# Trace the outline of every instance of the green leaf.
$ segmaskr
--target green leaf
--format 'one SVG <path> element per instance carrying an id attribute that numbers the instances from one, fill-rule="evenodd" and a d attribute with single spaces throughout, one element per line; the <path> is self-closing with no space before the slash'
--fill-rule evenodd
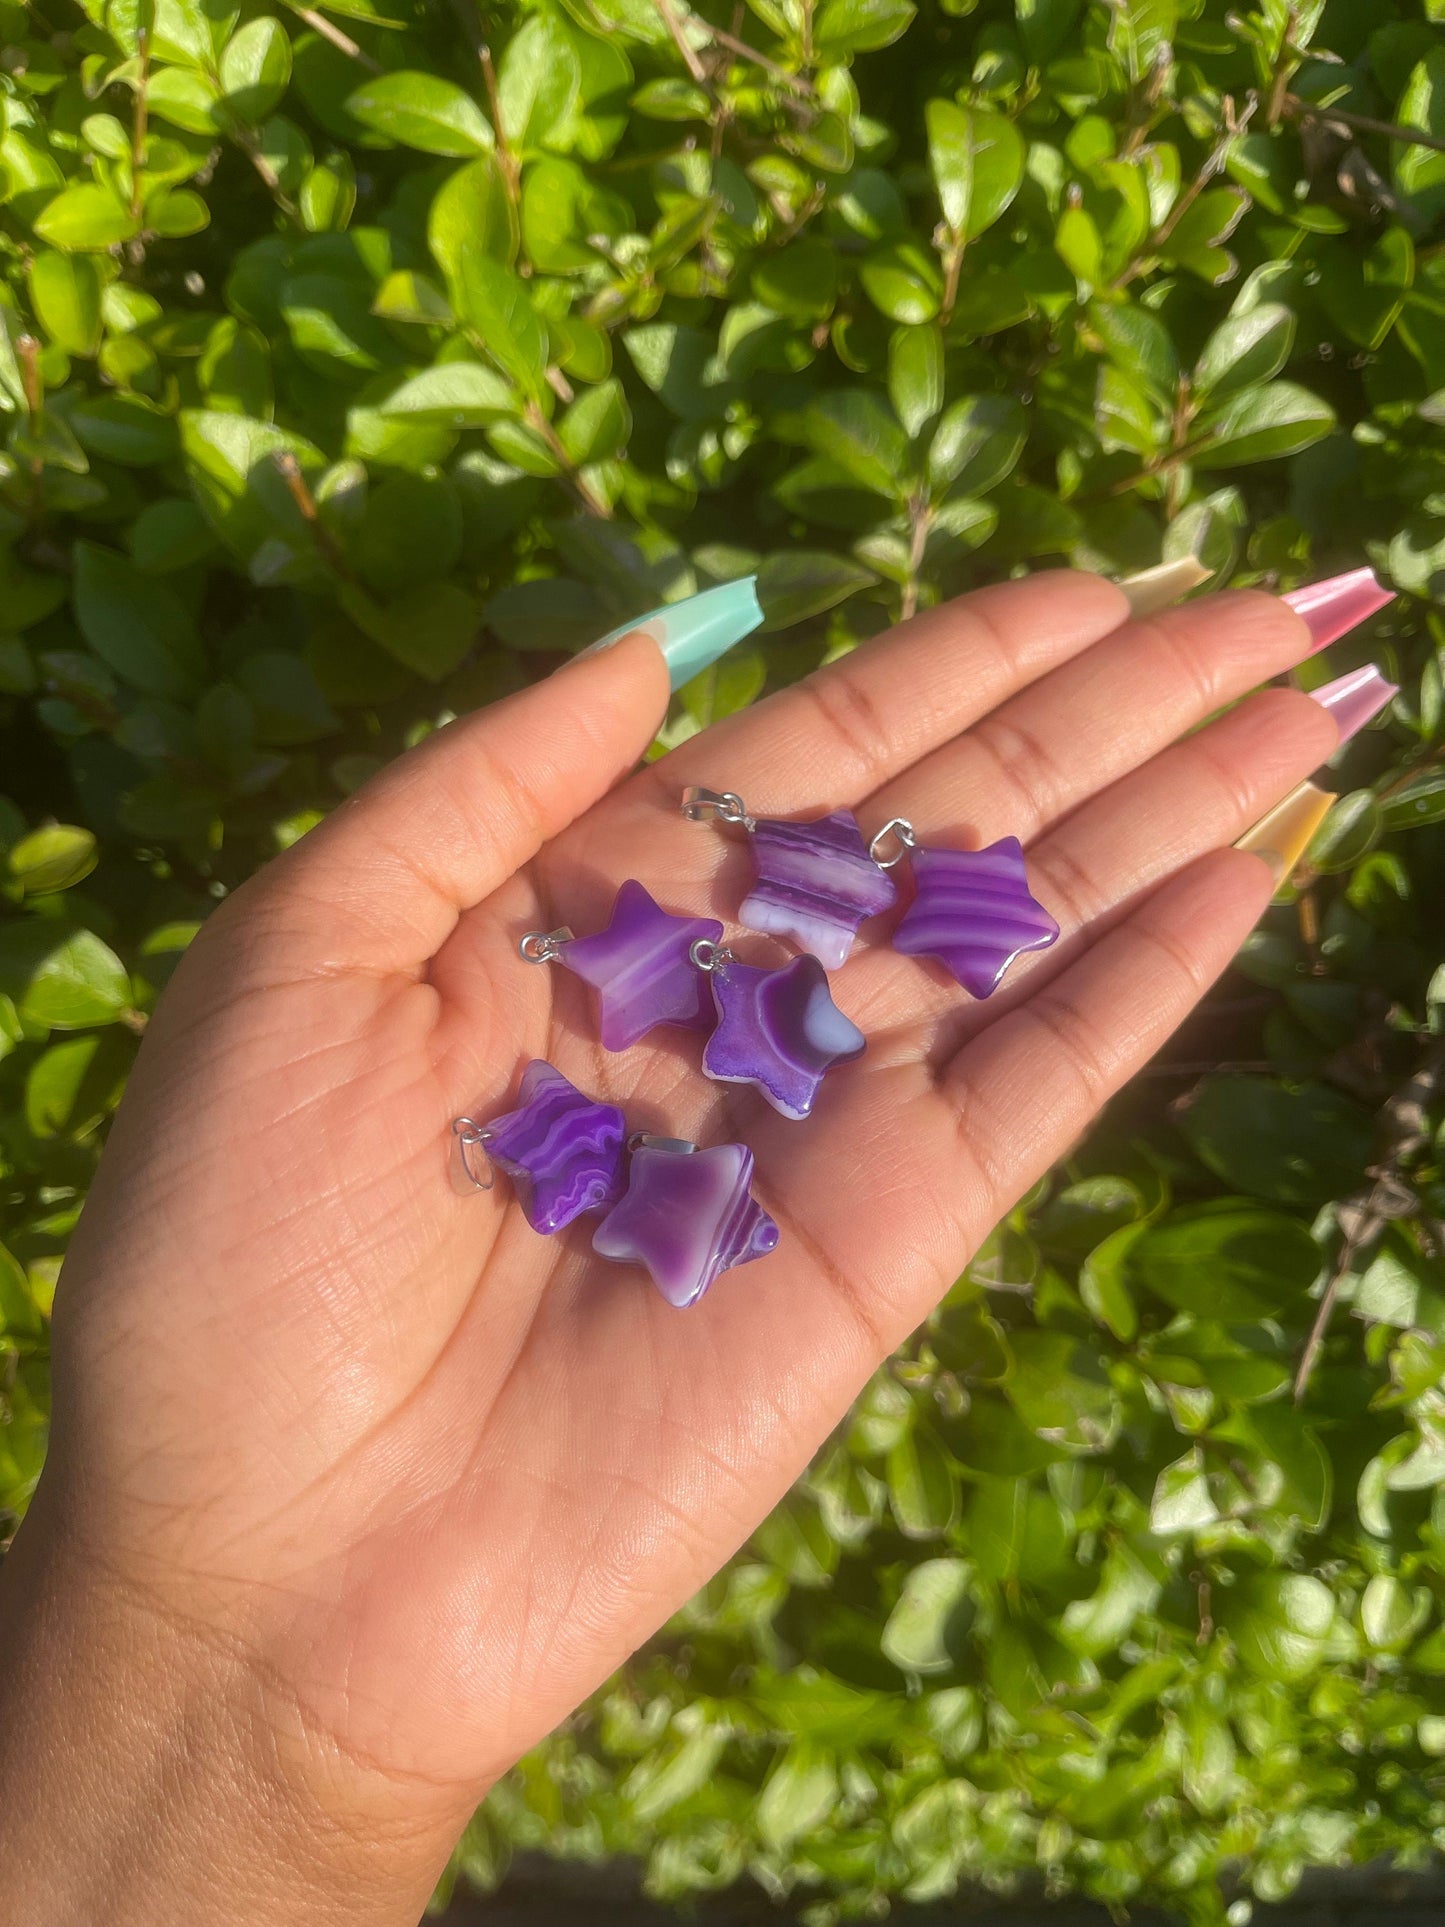
<path id="1" fill-rule="evenodd" d="M 182 454 L 190 483 L 205 515 L 226 543 L 247 561 L 280 528 L 300 538 L 306 534 L 275 459 L 279 455 L 292 455 L 304 473 L 315 473 L 324 466 L 324 458 L 312 444 L 271 424 L 231 412 L 184 410 L 180 416 Z"/>
<path id="2" fill-rule="evenodd" d="M 543 388 L 547 357 L 547 331 L 528 296 L 525 282 L 502 262 L 468 248 L 461 259 L 452 302 L 483 348 L 525 393 L 537 396 Z"/>
<path id="3" fill-rule="evenodd" d="M 1167 62 L 1171 49 L 1170 43 L 1178 27 L 1178 0 L 1118 0 L 1110 9 L 1108 32 L 1109 51 L 1121 62 L 1130 85 L 1137 87 L 1147 79 L 1157 62 Z"/>
<path id="4" fill-rule="evenodd" d="M 1160 1593 L 1161 1584 L 1129 1546 L 1120 1542 L 1109 1549 L 1096 1587 L 1088 1597 L 1073 1600 L 1065 1607 L 1059 1622 L 1059 1634 L 1072 1650 L 1092 1658 L 1116 1651 L 1141 1614 L 1151 1610 Z"/>
<path id="5" fill-rule="evenodd" d="M 501 119 L 508 143 L 519 154 L 549 145 L 569 146 L 582 75 L 576 46 L 556 16 L 541 12 L 526 19 L 505 48 L 498 71 L 498 94 Z"/>
<path id="6" fill-rule="evenodd" d="M 489 152 L 494 145 L 493 130 L 475 100 L 454 83 L 439 76 L 418 71 L 404 70 L 380 74 L 354 90 L 345 101 L 346 110 L 363 124 L 399 144 L 440 156 L 460 157 Z"/>
<path id="7" fill-rule="evenodd" d="M 357 189 L 355 168 L 349 155 L 342 150 L 332 148 L 322 160 L 310 168 L 298 194 L 298 203 L 304 226 L 312 233 L 345 230 L 355 206 Z"/>
<path id="8" fill-rule="evenodd" d="M 1096 301 L 1090 304 L 1087 320 L 1113 362 L 1146 390 L 1161 410 L 1173 411 L 1181 372 L 1175 346 L 1163 321 L 1155 313 L 1133 302 L 1115 304 Z"/>
<path id="9" fill-rule="evenodd" d="M 791 242 L 786 248 L 760 258 L 753 268 L 751 280 L 754 295 L 775 311 L 801 323 L 815 322 L 830 314 L 839 285 L 840 265 L 837 251 L 819 236 Z"/>
<path id="10" fill-rule="evenodd" d="M 474 362 L 446 361 L 402 383 L 378 406 L 382 414 L 440 422 L 456 427 L 476 426 L 520 411 L 520 403 L 515 391 L 493 370 Z"/>
<path id="11" fill-rule="evenodd" d="M 912 238 L 887 241 L 865 257 L 858 274 L 868 298 L 881 313 L 901 324 L 919 324 L 932 320 L 940 310 L 943 284 L 936 257 Z"/>
<path id="12" fill-rule="evenodd" d="M 892 44 L 908 29 L 917 13 L 912 0 L 825 0 L 817 14 L 813 29 L 813 45 L 822 58 L 833 60 L 857 52 L 875 50 Z"/>
<path id="13" fill-rule="evenodd" d="M 131 991 L 129 977 L 114 951 L 92 932 L 36 918 L 0 926 L 0 991 L 12 998 L 23 1020 L 58 1030 L 80 1029 L 110 1022 L 129 1006 Z"/>
<path id="14" fill-rule="evenodd" d="M 855 388 L 819 397 L 809 405 L 803 418 L 803 428 L 810 445 L 860 487 L 897 500 L 907 493 L 907 438 L 883 397 L 868 389 Z"/>
<path id="15" fill-rule="evenodd" d="M 784 630 L 823 612 L 878 580 L 874 573 L 850 559 L 824 552 L 790 550 L 763 558 L 756 571 L 756 591 L 765 615 L 764 633 Z"/>
<path id="16" fill-rule="evenodd" d="M 833 1810 L 838 1796 L 838 1777 L 832 1754 L 813 1740 L 801 1738 L 793 1742 L 775 1766 L 757 1799 L 756 1818 L 760 1838 L 775 1852 L 786 1852 L 796 1841 L 818 1828 Z"/>
<path id="17" fill-rule="evenodd" d="M 515 258 L 518 243 L 517 220 L 502 171 L 494 157 L 486 154 L 456 170 L 437 192 L 428 214 L 427 233 L 429 249 L 444 275 L 452 308 L 464 313 L 466 289 L 473 262 L 481 256 L 508 264 Z"/>
<path id="18" fill-rule="evenodd" d="M 940 420 L 928 451 L 928 477 L 931 490 L 936 496 L 949 492 L 974 498 L 994 487 L 1014 470 L 1027 436 L 1027 419 L 1021 405 L 1010 396 L 981 395 L 963 398 L 949 407 Z"/>
<path id="19" fill-rule="evenodd" d="M 195 627 L 183 604 L 161 581 L 141 575 L 126 558 L 88 541 L 76 543 L 73 597 L 76 620 L 88 644 L 105 663 L 134 688 L 150 695 L 180 699 L 196 693 L 203 667 L 203 654 Z"/>
<path id="20" fill-rule="evenodd" d="M 1322 249 L 1318 265 L 1318 298 L 1329 317 L 1347 338 L 1372 351 L 1382 347 L 1396 324 L 1415 279 L 1415 249 L 1409 233 L 1397 226 L 1386 231 L 1366 253 L 1343 241 Z"/>
<path id="21" fill-rule="evenodd" d="M 1319 1084 L 1288 1085 L 1254 1075 L 1205 1077 L 1179 1120 L 1183 1133 L 1204 1163 L 1230 1187 L 1277 1203 L 1315 1206 L 1344 1195 L 1355 1187 L 1371 1152 L 1371 1120 L 1341 1094 Z"/>
<path id="22" fill-rule="evenodd" d="M 1223 1199 L 1175 1211 L 1164 1222 L 1143 1229 L 1128 1254 L 1129 1275 L 1175 1308 L 1225 1320 L 1249 1320 L 1270 1316 L 1287 1306 L 1297 1307 L 1321 1267 L 1321 1254 L 1304 1221 L 1239 1200 Z"/>
<path id="23" fill-rule="evenodd" d="M 903 1672 L 927 1676 L 949 1672 L 961 1656 L 973 1621 L 972 1569 L 967 1561 L 955 1558 L 927 1560 L 908 1571 L 898 1600 L 883 1629 L 880 1641 L 882 1652 Z"/>
<path id="24" fill-rule="evenodd" d="M 292 66 L 290 42 L 282 24 L 272 16 L 263 16 L 250 20 L 229 40 L 221 57 L 218 71 L 225 112 L 247 126 L 257 126 L 277 107 L 289 84 Z"/>
<path id="25" fill-rule="evenodd" d="M 98 859 L 96 839 L 90 831 L 78 826 L 57 824 L 40 828 L 23 837 L 10 848 L 6 859 L 10 873 L 25 895 L 33 896 L 62 891 L 79 882 L 93 870 Z"/>
<path id="26" fill-rule="evenodd" d="M 1375 845 L 1383 831 L 1383 811 L 1370 790 L 1359 790 L 1340 797 L 1316 832 L 1309 846 L 1308 855 L 1311 865 L 1322 874 L 1331 874 L 1350 870 Z"/>
<path id="27" fill-rule="evenodd" d="M 1435 45 L 1414 68 L 1398 103 L 1394 118 L 1401 126 L 1417 128 L 1439 139 L 1445 139 L 1445 49 Z M 1417 145 L 1397 141 L 1390 146 L 1395 183 L 1401 192 L 1410 197 L 1423 220 L 1434 221 L 1445 208 L 1445 153 Z"/>
<path id="28" fill-rule="evenodd" d="M 925 1428 L 915 1427 L 900 1439 L 889 1454 L 886 1464 L 886 1478 L 891 1508 L 900 1532 L 912 1539 L 928 1539 L 943 1536 L 955 1522 L 958 1514 L 958 1483 L 951 1461 L 936 1437 Z"/>
<path id="29" fill-rule="evenodd" d="M 1224 1601 L 1222 1616 L 1243 1664 L 1251 1672 L 1270 1680 L 1293 1682 L 1308 1678 L 1322 1663 L 1334 1617 L 1334 1601 L 1328 1586 L 1310 1574 L 1266 1574 L 1244 1580 Z"/>
<path id="30" fill-rule="evenodd" d="M 1014 199 L 1023 177 L 1025 145 L 1011 121 L 988 110 L 960 106 L 948 100 L 931 99 L 925 109 L 931 166 L 947 225 L 959 239 L 970 240 L 991 227 Z"/>
<path id="31" fill-rule="evenodd" d="M 916 436 L 928 422 L 937 416 L 943 405 L 945 389 L 943 343 L 938 329 L 926 326 L 896 328 L 890 339 L 888 365 L 888 392 L 895 412 L 910 436 Z"/>
<path id="32" fill-rule="evenodd" d="M 1138 1313 L 1128 1282 L 1128 1257 L 1146 1227 L 1141 1224 L 1124 1224 L 1108 1235 L 1084 1257 L 1079 1270 L 1079 1295 L 1091 1315 L 1104 1325 L 1122 1342 L 1130 1342 L 1138 1331 Z"/>
<path id="33" fill-rule="evenodd" d="M 438 682 L 457 668 L 475 642 L 480 625 L 480 612 L 472 597 L 455 584 L 444 580 L 426 583 L 391 600 L 383 609 L 363 602 L 351 592 L 343 592 L 340 601 L 367 634 L 398 661 L 427 680 Z"/>
<path id="34" fill-rule="evenodd" d="M 1333 409 L 1319 397 L 1291 382 L 1276 381 L 1243 389 L 1201 420 L 1194 460 L 1199 469 L 1230 467 L 1295 454 L 1328 434 L 1337 423 Z"/>
<path id="35" fill-rule="evenodd" d="M 1194 391 L 1202 402 L 1217 404 L 1237 392 L 1271 380 L 1287 362 L 1295 336 L 1295 316 L 1280 304 L 1267 303 L 1228 317 L 1210 335 L 1199 356 L 1191 378 Z"/>
<path id="36" fill-rule="evenodd" d="M 1360 1601 L 1361 1628 L 1370 1647 L 1376 1652 L 1395 1653 L 1404 1651 L 1431 1617 L 1432 1598 L 1428 1588 L 1419 1588 L 1412 1592 L 1393 1575 L 1377 1573 L 1368 1580 Z"/>
<path id="37" fill-rule="evenodd" d="M 141 222 L 107 185 L 89 182 L 75 182 L 52 199 L 34 223 L 36 236 L 56 249 L 81 252 L 107 250 L 137 235 Z"/>
<path id="38" fill-rule="evenodd" d="M 620 383 L 614 378 L 581 392 L 569 406 L 558 424 L 558 436 L 572 463 L 579 468 L 610 459 L 623 451 L 632 427 L 631 414 Z"/>
<path id="39" fill-rule="evenodd" d="M 102 282 L 98 266 L 89 256 L 44 250 L 37 252 L 30 263 L 30 289 L 36 315 L 49 337 L 71 355 L 88 357 L 96 354 L 101 340 L 101 304 Z"/>
<path id="40" fill-rule="evenodd" d="M 84 400 L 70 410 L 69 421 L 82 445 L 89 453 L 129 466 L 150 466 L 167 460 L 177 452 L 179 441 L 173 416 L 158 405 L 138 395 L 111 393 Z"/>

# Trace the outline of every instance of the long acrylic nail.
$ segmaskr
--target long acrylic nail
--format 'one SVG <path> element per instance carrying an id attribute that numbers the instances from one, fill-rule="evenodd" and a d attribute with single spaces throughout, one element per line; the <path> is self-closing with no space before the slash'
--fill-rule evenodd
<path id="1" fill-rule="evenodd" d="M 1209 579 L 1213 572 L 1193 554 L 1165 562 L 1118 580 L 1117 584 L 1128 600 L 1132 617 L 1137 619 L 1154 614 L 1172 605 L 1191 590 Z"/>
<path id="2" fill-rule="evenodd" d="M 1304 619 L 1313 637 L 1311 654 L 1319 652 L 1385 607 L 1394 599 L 1394 591 L 1384 587 L 1370 567 L 1363 567 L 1284 594 L 1280 599 Z"/>
<path id="3" fill-rule="evenodd" d="M 1308 692 L 1312 700 L 1328 711 L 1336 722 L 1341 745 L 1347 742 L 1387 706 L 1399 692 L 1399 687 L 1385 679 L 1376 664 L 1366 664 Z"/>
<path id="4" fill-rule="evenodd" d="M 637 630 L 647 634 L 657 645 L 666 661 L 673 690 L 691 680 L 761 625 L 765 617 L 756 594 L 756 576 L 748 576 L 643 614 L 620 625 L 579 653 L 586 656 L 607 649 Z"/>
<path id="5" fill-rule="evenodd" d="M 1337 798 L 1307 781 L 1302 783 L 1237 840 L 1234 847 L 1260 856 L 1268 865 L 1278 886 L 1292 874 L 1317 830 Z"/>

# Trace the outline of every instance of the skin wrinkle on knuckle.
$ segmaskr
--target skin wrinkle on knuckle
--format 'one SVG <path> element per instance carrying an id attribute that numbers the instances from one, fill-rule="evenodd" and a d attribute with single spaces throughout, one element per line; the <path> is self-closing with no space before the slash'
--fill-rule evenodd
<path id="1" fill-rule="evenodd" d="M 834 673 L 819 674 L 796 686 L 797 696 L 811 717 L 821 722 L 825 738 L 845 750 L 856 768 L 859 792 L 872 788 L 883 771 L 891 723 L 868 692 L 861 676 L 848 674 L 845 663 Z"/>
<path id="2" fill-rule="evenodd" d="M 998 710 L 976 724 L 966 741 L 978 749 L 994 773 L 1001 778 L 1022 805 L 1023 819 L 1010 819 L 1021 837 L 1032 833 L 1053 819 L 1069 787 L 1044 739 Z"/>
<path id="3" fill-rule="evenodd" d="M 1064 991 L 1044 990 L 1023 1007 L 1023 1014 L 1051 1037 L 1058 1048 L 1050 1060 L 1056 1065 L 1062 1064 L 1074 1073 L 1090 1114 L 1099 1108 L 1116 1087 L 1118 1076 L 1117 1064 L 1111 1064 L 1093 1025 L 1081 1005 Z"/>

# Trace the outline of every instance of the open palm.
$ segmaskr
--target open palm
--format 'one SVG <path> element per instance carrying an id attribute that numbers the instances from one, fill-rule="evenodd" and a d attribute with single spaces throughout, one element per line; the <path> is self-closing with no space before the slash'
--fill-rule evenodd
<path id="1" fill-rule="evenodd" d="M 1196 731 L 1211 713 L 1304 656 L 1310 641 L 1298 618 L 1267 597 L 1233 595 L 1133 624 L 1120 592 L 1096 578 L 1058 573 L 989 590 L 920 617 L 631 775 L 666 703 L 666 674 L 653 642 L 636 636 L 439 735 L 395 765 L 221 909 L 192 948 L 154 1021 L 66 1267 L 57 1307 L 57 1430 L 36 1514 L 59 1518 L 120 1586 L 199 1642 L 255 1658 L 252 1718 L 292 1770 L 362 1806 L 454 1828 L 489 1781 L 562 1717 L 727 1557 L 780 1497 L 881 1358 L 925 1316 L 989 1228 L 1171 1031 L 1230 957 L 1270 893 L 1264 865 L 1224 848 L 1331 750 L 1334 724 L 1297 692 L 1269 689 Z M 703 1079 L 697 1035 L 660 1029 L 622 1055 L 600 1049 L 590 992 L 566 971 L 525 966 L 516 939 L 530 927 L 600 928 L 619 882 L 636 876 L 668 910 L 733 920 L 750 871 L 741 838 L 684 821 L 677 800 L 691 782 L 737 790 L 760 815 L 855 808 L 866 832 L 905 814 L 928 842 L 963 846 L 1017 833 L 1029 848 L 1031 884 L 1064 932 L 982 1005 L 870 925 L 831 987 L 869 1041 L 864 1058 L 829 1075 L 810 1120 L 787 1122 L 749 1091 Z M 678 1313 L 636 1272 L 594 1258 L 588 1220 L 552 1239 L 532 1233 L 504 1182 L 485 1198 L 456 1185 L 448 1129 L 454 1115 L 509 1109 L 523 1065 L 537 1056 L 626 1111 L 630 1127 L 750 1145 L 780 1248 Z M 770 938 L 733 937 L 748 960 L 783 961 Z"/>

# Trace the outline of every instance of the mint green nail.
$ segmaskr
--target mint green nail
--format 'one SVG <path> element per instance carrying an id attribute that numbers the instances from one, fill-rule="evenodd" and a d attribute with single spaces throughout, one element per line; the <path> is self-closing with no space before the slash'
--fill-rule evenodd
<path id="1" fill-rule="evenodd" d="M 587 655 L 609 648 L 634 631 L 644 631 L 658 644 L 667 665 L 673 690 L 691 680 L 761 625 L 765 618 L 756 593 L 756 576 L 750 576 L 702 592 L 677 603 L 666 605 L 623 623 L 579 653 Z"/>

